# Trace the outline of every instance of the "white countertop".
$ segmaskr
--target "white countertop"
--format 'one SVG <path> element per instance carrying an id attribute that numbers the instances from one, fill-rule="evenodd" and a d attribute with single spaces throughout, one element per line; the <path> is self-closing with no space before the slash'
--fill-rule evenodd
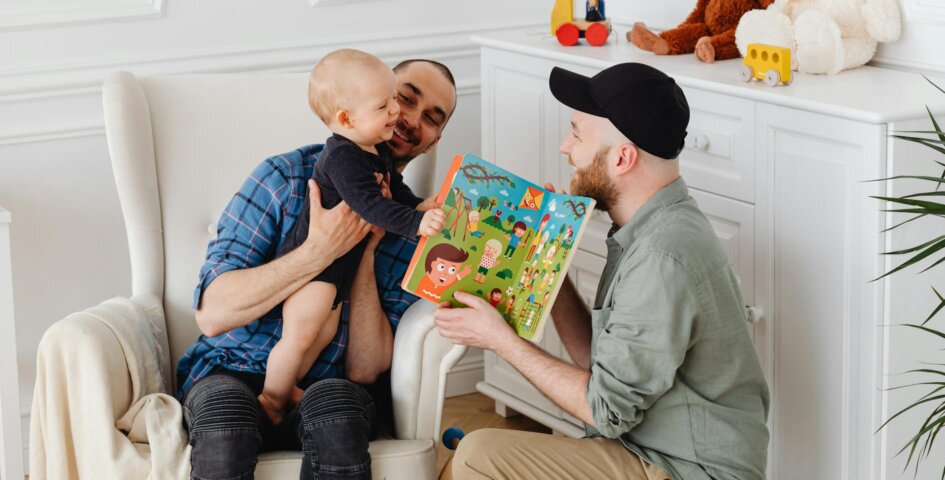
<path id="1" fill-rule="evenodd" d="M 795 79 L 790 86 L 769 87 L 761 81 L 744 82 L 738 77 L 742 59 L 734 59 L 708 64 L 698 61 L 693 55 L 659 56 L 638 49 L 625 39 L 627 28 L 617 25 L 606 46 L 592 47 L 583 43 L 573 47 L 562 47 L 553 36 L 523 29 L 509 30 L 472 36 L 472 41 L 484 47 L 510 51 L 560 62 L 601 69 L 623 62 L 641 62 L 657 68 L 674 77 L 681 86 L 697 88 L 773 104 L 797 108 L 872 123 L 882 123 L 927 116 L 926 103 L 935 114 L 945 113 L 945 94 L 937 90 L 917 73 L 867 66 L 844 71 L 834 75 L 810 75 L 795 72 Z M 929 77 L 944 89 L 945 79 Z"/>

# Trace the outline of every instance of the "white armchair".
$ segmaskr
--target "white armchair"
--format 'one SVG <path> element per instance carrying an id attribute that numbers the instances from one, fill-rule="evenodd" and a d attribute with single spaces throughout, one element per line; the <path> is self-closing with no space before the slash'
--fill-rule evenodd
<path id="1" fill-rule="evenodd" d="M 200 266 L 220 212 L 252 169 L 268 156 L 325 139 L 329 133 L 309 111 L 306 101 L 307 74 L 251 74 L 197 75 L 139 78 L 127 72 L 116 72 L 105 80 L 103 95 L 108 144 L 128 238 L 132 271 L 131 302 L 141 314 L 135 321 L 151 323 L 147 347 L 157 357 L 161 372 L 151 373 L 160 380 L 153 389 L 173 394 L 173 366 L 185 349 L 199 334 L 191 307 L 193 291 Z M 373 478 L 435 478 L 435 445 L 440 428 L 446 373 L 466 351 L 440 337 L 433 326 L 431 302 L 419 301 L 404 314 L 395 337 L 392 373 L 392 389 L 396 439 L 380 439 L 370 444 Z M 39 353 L 82 337 L 82 348 L 118 360 L 127 344 L 121 344 L 103 328 L 90 328 L 89 318 L 108 316 L 109 308 L 96 307 L 70 316 L 54 325 L 43 339 Z M 257 478 L 298 478 L 301 456 L 297 451 L 262 454 L 256 472 Z M 408 183 L 421 195 L 433 190 L 434 157 L 419 158 L 404 172 Z M 112 372 L 99 377 L 116 379 L 102 394 L 114 396 L 130 385 L 126 376 Z M 109 403 L 126 407 L 130 392 L 121 400 Z"/>

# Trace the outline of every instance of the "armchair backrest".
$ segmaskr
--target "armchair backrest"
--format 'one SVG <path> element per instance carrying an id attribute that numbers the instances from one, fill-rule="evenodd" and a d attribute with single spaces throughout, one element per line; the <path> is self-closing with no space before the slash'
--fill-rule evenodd
<path id="1" fill-rule="evenodd" d="M 132 272 L 132 295 L 151 294 L 163 300 L 172 365 L 199 334 L 191 307 L 198 274 L 221 211 L 253 169 L 266 158 L 307 144 L 322 143 L 330 132 L 309 110 L 307 102 L 307 74 L 232 74 L 165 76 L 139 79 L 127 72 L 115 72 L 106 79 L 103 91 L 107 140 L 128 237 Z M 432 192 L 435 163 L 432 154 L 415 160 L 405 173 L 407 182 L 421 196 Z"/>

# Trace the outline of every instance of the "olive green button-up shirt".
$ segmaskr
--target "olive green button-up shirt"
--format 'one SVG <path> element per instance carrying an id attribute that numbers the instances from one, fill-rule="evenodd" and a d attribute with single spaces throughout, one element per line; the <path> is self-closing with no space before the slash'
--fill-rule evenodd
<path id="1" fill-rule="evenodd" d="M 591 375 L 586 394 L 597 429 L 588 426 L 588 432 L 619 440 L 630 450 L 671 474 L 674 479 L 764 479 L 769 434 L 766 425 L 769 406 L 769 392 L 747 328 L 745 307 L 734 272 L 712 228 L 692 198 L 682 177 L 660 190 L 629 221 L 607 239 L 608 257 L 592 311 Z"/>

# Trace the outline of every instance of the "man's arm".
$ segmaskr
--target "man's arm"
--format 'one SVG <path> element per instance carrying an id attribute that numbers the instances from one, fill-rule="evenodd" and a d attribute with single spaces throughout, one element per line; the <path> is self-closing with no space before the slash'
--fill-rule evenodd
<path id="1" fill-rule="evenodd" d="M 393 347 L 393 334 L 389 320 L 381 306 L 375 275 L 375 249 L 383 235 L 383 231 L 375 231 L 367 245 L 352 285 L 349 306 L 349 334 L 345 361 L 346 373 L 349 380 L 362 384 L 370 384 L 375 382 L 379 374 L 389 369 L 392 361 Z"/>
<path id="2" fill-rule="evenodd" d="M 591 331 L 590 313 L 581 298 L 569 276 L 566 276 L 563 282 L 557 298 L 552 306 L 551 314 L 558 334 L 567 351 L 578 367 L 584 370 L 590 370 L 591 357 L 590 353 Z"/>
<path id="3" fill-rule="evenodd" d="M 441 303 L 434 316 L 435 322 L 441 334 L 455 343 L 470 345 L 494 351 L 515 368 L 532 384 L 561 408 L 590 425 L 595 425 L 586 395 L 587 387 L 591 375 L 590 371 L 568 364 L 548 354 L 516 334 L 493 307 L 477 296 L 463 292 L 454 292 L 455 299 L 471 307 L 464 309 L 451 309 L 448 302 Z"/>
<path id="4" fill-rule="evenodd" d="M 205 336 L 216 336 L 249 323 L 261 317 L 308 282 L 361 240 L 371 227 L 343 203 L 329 210 L 322 208 L 317 184 L 310 179 L 310 219 L 308 236 L 305 242 L 292 252 L 268 263 L 254 267 L 227 271 L 211 282 L 203 291 L 196 313 L 197 326 Z"/>

